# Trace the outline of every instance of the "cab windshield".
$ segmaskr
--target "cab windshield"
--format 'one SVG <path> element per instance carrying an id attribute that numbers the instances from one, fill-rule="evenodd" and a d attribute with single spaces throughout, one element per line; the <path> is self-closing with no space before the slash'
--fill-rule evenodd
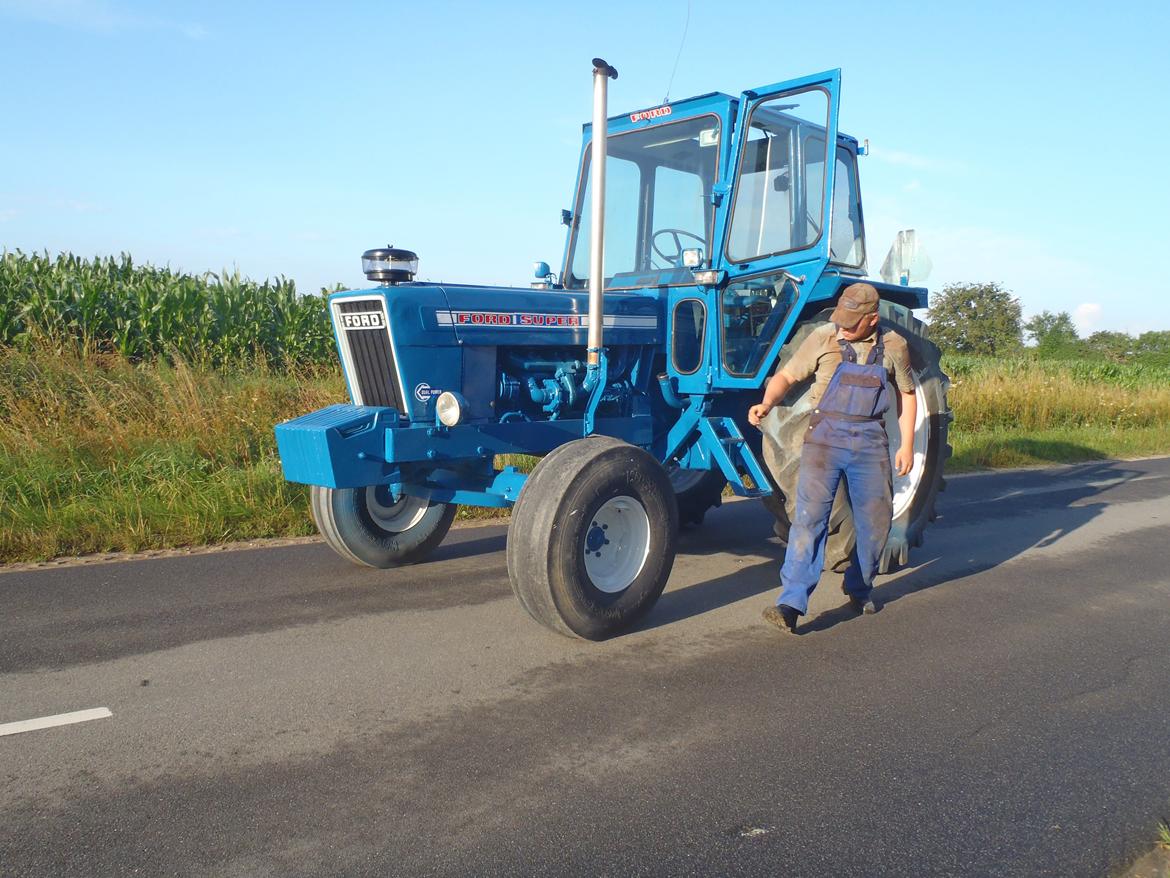
<path id="1" fill-rule="evenodd" d="M 610 136 L 607 142 L 605 248 L 606 287 L 649 286 L 644 275 L 683 268 L 682 250 L 700 247 L 705 257 L 710 256 L 713 224 L 712 189 L 717 173 L 720 129 L 717 116 L 705 116 Z M 588 281 L 591 201 L 590 153 L 588 149 L 583 163 L 579 198 L 575 213 L 579 219 L 573 234 L 566 287 L 583 288 Z"/>

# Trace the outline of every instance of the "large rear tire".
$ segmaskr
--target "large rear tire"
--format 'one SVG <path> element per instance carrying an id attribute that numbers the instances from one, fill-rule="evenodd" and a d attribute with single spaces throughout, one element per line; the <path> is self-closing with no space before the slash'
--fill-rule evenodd
<path id="1" fill-rule="evenodd" d="M 377 568 L 386 568 L 421 561 L 438 546 L 446 535 L 457 512 L 457 505 L 432 502 L 408 496 L 394 498 L 384 485 L 352 489 L 336 489 L 312 486 L 310 504 L 315 523 L 328 545 L 341 556 L 355 563 Z"/>
<path id="2" fill-rule="evenodd" d="M 664 590 L 675 556 L 678 521 L 676 502 L 669 478 L 660 463 L 643 450 L 610 437 L 595 436 L 566 443 L 542 459 L 527 480 L 515 506 L 507 542 L 507 564 L 513 591 L 524 609 L 542 625 L 568 636 L 600 641 L 628 628 L 650 609 Z"/>
<path id="3" fill-rule="evenodd" d="M 675 494 L 680 526 L 701 525 L 708 509 L 721 506 L 724 488 L 728 482 L 720 470 L 696 470 L 674 467 L 668 471 L 668 476 Z"/>
<path id="4" fill-rule="evenodd" d="M 910 549 L 922 545 L 925 528 L 933 520 L 937 493 L 944 489 L 943 468 L 952 451 L 946 439 L 951 416 L 946 397 L 949 380 L 940 368 L 940 349 L 926 338 L 926 326 L 904 307 L 885 302 L 881 303 L 882 327 L 893 330 L 906 339 L 917 382 L 918 414 L 914 447 L 914 465 L 908 477 L 894 476 L 894 514 L 889 537 L 880 562 L 879 572 L 887 573 L 908 562 Z M 807 401 L 811 383 L 803 383 L 793 388 L 782 404 L 771 411 L 763 423 L 763 457 L 776 492 L 767 504 L 777 519 L 776 533 L 786 541 L 794 507 L 800 456 L 812 404 Z M 831 513 L 825 552 L 825 569 L 842 572 L 848 567 L 855 544 L 855 534 L 846 489 L 842 483 Z M 825 310 L 800 327 L 780 353 L 779 366 L 786 362 L 810 333 L 828 321 L 830 310 Z M 900 434 L 895 410 L 891 407 L 886 424 L 892 452 L 899 446 Z"/>

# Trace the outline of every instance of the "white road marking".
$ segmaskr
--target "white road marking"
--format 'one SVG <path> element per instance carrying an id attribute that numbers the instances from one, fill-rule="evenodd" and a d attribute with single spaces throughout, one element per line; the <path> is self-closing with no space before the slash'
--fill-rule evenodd
<path id="1" fill-rule="evenodd" d="M 0 725 L 0 736 L 4 736 L 93 720 L 112 717 L 111 711 L 105 707 L 96 708 L 27 720 L 9 723 Z"/>

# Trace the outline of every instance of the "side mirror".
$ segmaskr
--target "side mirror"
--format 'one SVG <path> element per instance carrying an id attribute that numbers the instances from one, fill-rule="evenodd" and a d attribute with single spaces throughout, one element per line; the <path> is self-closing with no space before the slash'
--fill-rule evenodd
<path id="1" fill-rule="evenodd" d="M 915 229 L 899 231 L 881 267 L 880 275 L 885 282 L 907 286 L 925 281 L 932 269 L 932 262 L 918 238 Z"/>
<path id="2" fill-rule="evenodd" d="M 541 280 L 546 280 L 552 272 L 548 263 L 543 261 L 538 261 L 533 263 L 534 275 L 535 278 Z"/>

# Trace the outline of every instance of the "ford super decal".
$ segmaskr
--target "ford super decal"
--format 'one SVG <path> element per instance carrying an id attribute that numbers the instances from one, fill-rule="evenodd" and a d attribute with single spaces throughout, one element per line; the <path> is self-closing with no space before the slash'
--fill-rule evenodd
<path id="1" fill-rule="evenodd" d="M 672 107 L 668 105 L 652 109 L 632 113 L 629 117 L 632 122 L 644 121 L 671 115 L 672 111 Z"/>
<path id="2" fill-rule="evenodd" d="M 438 326 L 512 328 L 551 328 L 576 329 L 587 328 L 589 323 L 588 314 L 561 314 L 530 312 L 462 311 L 440 311 L 434 312 Z M 644 329 L 654 330 L 658 328 L 658 318 L 652 315 L 604 315 L 603 324 L 604 328 Z"/>

